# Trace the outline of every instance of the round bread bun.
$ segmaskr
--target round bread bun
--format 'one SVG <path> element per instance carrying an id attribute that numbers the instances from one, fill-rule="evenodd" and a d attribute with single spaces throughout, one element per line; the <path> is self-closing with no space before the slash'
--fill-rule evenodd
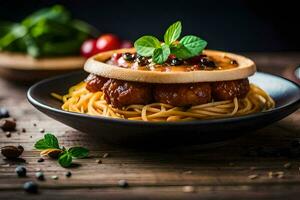
<path id="1" fill-rule="evenodd" d="M 109 78 L 130 81 L 152 83 L 184 83 L 203 82 L 207 82 L 224 81 L 241 79 L 246 78 L 252 75 L 256 72 L 256 68 L 255 63 L 251 60 L 245 57 L 235 54 L 225 52 L 210 50 L 204 50 L 203 53 L 209 56 L 226 56 L 237 61 L 239 66 L 235 68 L 220 70 L 214 70 L 208 71 L 202 70 L 185 72 L 185 71 L 168 72 L 152 71 L 137 70 L 128 68 L 124 68 L 109 64 L 105 63 L 114 53 L 122 53 L 127 52 L 134 53 L 135 51 L 134 47 L 129 49 L 122 49 L 104 52 L 96 55 L 92 57 L 87 60 L 84 66 L 84 70 L 91 73 L 104 77 Z"/>

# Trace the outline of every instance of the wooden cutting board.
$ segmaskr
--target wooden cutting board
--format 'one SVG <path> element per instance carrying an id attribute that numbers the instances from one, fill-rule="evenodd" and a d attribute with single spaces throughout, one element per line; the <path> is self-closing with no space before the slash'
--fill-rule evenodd
<path id="1" fill-rule="evenodd" d="M 47 58 L 34 58 L 30 56 L 24 54 L 18 53 L 4 52 L 0 52 L 0 76 L 7 79 L 15 81 L 22 81 L 31 82 L 49 77 L 55 75 L 64 73 L 78 69 L 82 68 L 85 61 L 85 58 L 78 56 L 55 57 Z"/>

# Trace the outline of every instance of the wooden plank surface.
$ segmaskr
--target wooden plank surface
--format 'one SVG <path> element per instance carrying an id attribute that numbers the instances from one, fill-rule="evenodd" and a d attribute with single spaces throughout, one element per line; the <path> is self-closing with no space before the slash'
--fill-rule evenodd
<path id="1" fill-rule="evenodd" d="M 0 132 L 0 146 L 22 144 L 26 151 L 21 155 L 25 162 L 4 160 L 1 154 L 0 165 L 0 199 L 84 199 L 84 197 L 110 199 L 238 199 L 281 199 L 285 198 L 292 199 L 297 199 L 300 193 L 300 155 L 298 150 L 290 144 L 300 136 L 300 110 L 277 123 L 244 137 L 222 143 L 203 146 L 191 146 L 159 150 L 145 151 L 133 149 L 127 149 L 106 144 L 68 127 L 47 117 L 33 108 L 27 101 L 25 95 L 26 87 L 0 80 L 0 105 L 8 108 L 12 117 L 17 119 L 17 131 L 12 133 L 10 138 L 6 137 L 4 133 Z M 89 158 L 74 161 L 77 165 L 69 169 L 65 169 L 59 166 L 55 160 L 48 159 L 38 164 L 39 152 L 33 149 L 33 143 L 44 135 L 38 131 L 44 129 L 55 134 L 63 145 L 68 146 L 78 145 L 87 147 L 92 151 Z M 248 54 L 256 60 L 260 69 L 273 73 L 281 74 L 288 68 L 293 68 L 300 60 L 300 54 L 283 55 L 281 60 L 280 55 L 268 54 Z M 41 189 L 39 195 L 24 195 L 22 184 L 30 179 L 36 181 L 34 175 L 37 169 L 42 169 L 47 180 L 38 182 Z M 14 170 L 17 164 L 25 164 L 29 175 L 25 178 L 17 178 Z M 117 182 L 121 179 L 126 179 L 131 187 L 125 189 L 119 188 Z M 195 193 L 183 193 L 183 186 L 191 185 L 195 187 Z M 270 172 L 280 172 L 285 172 L 282 178 L 268 176 Z M 69 179 L 64 176 L 65 171 L 71 171 L 73 175 Z M 60 178 L 56 180 L 50 179 L 51 175 L 56 175 Z M 249 179 L 250 175 L 258 175 L 256 179 Z M 283 166 L 287 163 L 291 163 L 290 169 Z M 104 153 L 109 153 L 108 158 L 102 158 Z M 95 163 L 97 159 L 102 159 L 102 164 Z M 21 128 L 26 128 L 26 133 L 20 132 Z"/>

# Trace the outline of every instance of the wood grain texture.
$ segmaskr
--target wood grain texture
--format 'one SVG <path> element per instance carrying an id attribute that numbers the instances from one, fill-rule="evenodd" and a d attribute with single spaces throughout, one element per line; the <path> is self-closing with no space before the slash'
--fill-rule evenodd
<path id="1" fill-rule="evenodd" d="M 252 149 L 266 148 L 266 151 L 280 150 L 284 152 L 296 138 L 300 138 L 300 110 L 277 123 L 256 132 L 235 140 L 217 144 L 201 146 L 190 146 L 177 148 L 144 150 L 130 149 L 109 145 L 90 137 L 83 133 L 79 132 L 49 118 L 34 109 L 27 101 L 25 95 L 26 87 L 0 80 L 0 105 L 8 108 L 12 117 L 17 118 L 17 131 L 12 133 L 9 139 L 0 130 L 0 146 L 22 144 L 26 151 L 21 155 L 25 162 L 5 160 L 0 154 L 0 199 L 83 199 L 88 197 L 92 199 L 276 199 L 297 199 L 300 194 L 300 156 L 290 154 L 275 155 L 274 153 L 259 155 L 252 155 Z M 78 145 L 88 147 L 91 151 L 91 156 L 85 159 L 75 160 L 75 166 L 68 169 L 61 168 L 55 160 L 48 159 L 38 164 L 39 152 L 32 147 L 35 141 L 43 136 L 39 129 L 44 129 L 55 134 L 65 147 Z M 35 180 L 35 173 L 38 167 L 45 173 L 46 181 L 38 181 L 41 192 L 37 195 L 24 195 L 22 184 L 28 180 Z M 274 73 L 281 73 L 285 70 L 283 66 L 295 66 L 288 61 L 295 62 L 295 59 L 286 59 L 286 63 L 270 68 L 266 68 L 258 62 L 258 68 Z M 29 175 L 25 178 L 17 178 L 14 170 L 17 164 L 25 164 Z M 127 189 L 119 188 L 117 183 L 119 179 L 126 179 L 130 185 Z M 284 171 L 284 178 L 274 177 L 270 179 L 268 172 Z M 184 193 L 182 187 L 187 185 L 195 186 L 195 193 Z M 251 58 L 271 60 L 266 53 L 266 58 L 259 54 L 250 54 Z M 69 179 L 64 176 L 65 171 L 71 171 L 73 175 Z M 59 175 L 59 180 L 51 180 L 51 175 Z M 291 168 L 283 167 L 286 162 L 291 162 Z M 249 179 L 249 175 L 259 175 L 254 179 Z M 104 153 L 109 153 L 108 158 L 102 158 Z M 96 159 L 102 159 L 102 164 L 97 164 Z M 26 129 L 25 133 L 21 132 L 22 127 Z"/>

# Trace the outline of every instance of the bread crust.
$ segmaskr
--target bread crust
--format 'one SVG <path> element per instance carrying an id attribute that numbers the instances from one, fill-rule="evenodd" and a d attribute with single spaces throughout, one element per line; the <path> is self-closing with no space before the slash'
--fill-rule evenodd
<path id="1" fill-rule="evenodd" d="M 129 69 L 116 66 L 105 63 L 105 61 L 111 57 L 115 53 L 122 53 L 127 52 L 134 53 L 136 49 L 133 48 L 129 49 L 122 49 L 104 52 L 96 55 L 92 57 L 87 60 L 84 66 L 84 70 L 91 73 L 108 78 L 130 81 L 142 82 L 151 83 L 185 83 L 206 82 L 225 81 L 230 80 L 234 80 L 246 78 L 252 75 L 256 72 L 256 67 L 254 62 L 248 58 L 243 56 L 231 53 L 219 51 L 211 50 L 204 50 L 203 53 L 209 56 L 226 56 L 235 60 L 239 63 L 238 67 L 229 69 L 208 71 L 202 70 L 185 72 L 185 71 L 180 72 L 176 71 L 171 72 L 149 71 Z"/>

